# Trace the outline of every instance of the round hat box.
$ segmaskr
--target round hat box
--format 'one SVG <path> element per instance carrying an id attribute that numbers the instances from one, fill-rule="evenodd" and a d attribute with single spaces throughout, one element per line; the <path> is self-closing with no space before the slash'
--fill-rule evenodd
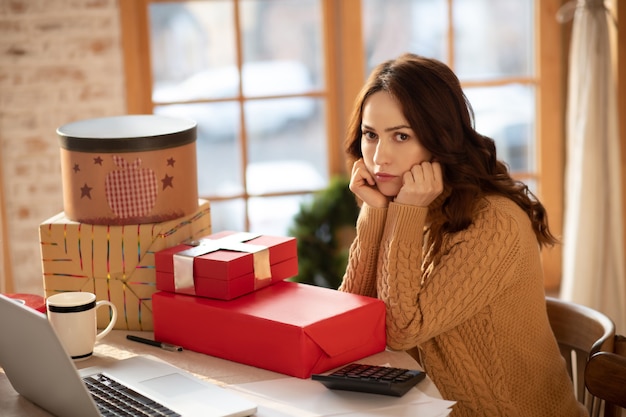
<path id="1" fill-rule="evenodd" d="M 198 207 L 196 145 L 196 121 L 157 115 L 125 115 L 78 121 L 61 126 L 56 130 L 60 140 L 61 162 L 65 216 L 80 223 L 115 225 L 153 223 L 170 220 L 192 214 Z"/>

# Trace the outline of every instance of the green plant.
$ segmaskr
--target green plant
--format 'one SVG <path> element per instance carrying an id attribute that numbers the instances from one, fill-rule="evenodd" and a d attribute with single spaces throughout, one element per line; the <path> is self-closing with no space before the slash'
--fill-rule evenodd
<path id="1" fill-rule="evenodd" d="M 301 205 L 299 213 L 295 216 L 293 224 L 289 230 L 289 234 L 297 239 L 297 245 L 299 268 L 299 274 L 291 280 L 295 281 L 330 288 L 338 288 L 343 277 L 347 264 L 349 247 L 355 235 L 355 225 L 359 210 L 354 196 L 348 188 L 349 180 L 344 177 L 336 177 L 331 179 L 328 187 L 314 194 L 313 199 Z"/>

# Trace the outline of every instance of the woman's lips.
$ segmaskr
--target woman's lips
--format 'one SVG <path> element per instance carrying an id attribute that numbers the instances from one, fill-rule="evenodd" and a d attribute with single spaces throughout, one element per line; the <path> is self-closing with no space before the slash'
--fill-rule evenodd
<path id="1" fill-rule="evenodd" d="M 395 176 L 390 174 L 384 173 L 376 173 L 375 175 L 377 182 L 388 182 L 393 180 L 397 177 Z"/>

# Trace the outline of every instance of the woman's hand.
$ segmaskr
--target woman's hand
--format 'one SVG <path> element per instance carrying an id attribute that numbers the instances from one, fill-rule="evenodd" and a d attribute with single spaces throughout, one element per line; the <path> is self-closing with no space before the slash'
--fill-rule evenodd
<path id="1" fill-rule="evenodd" d="M 374 177 L 369 173 L 362 159 L 358 159 L 353 165 L 349 188 L 356 196 L 369 206 L 378 208 L 387 207 L 389 202 L 388 198 L 379 191 L 376 186 Z"/>
<path id="2" fill-rule="evenodd" d="M 410 171 L 405 172 L 403 176 L 403 185 L 400 190 L 394 201 L 401 204 L 413 205 L 422 207 L 426 207 L 436 199 L 443 191 L 443 182 L 441 166 L 439 162 L 423 162 L 412 167 Z"/>

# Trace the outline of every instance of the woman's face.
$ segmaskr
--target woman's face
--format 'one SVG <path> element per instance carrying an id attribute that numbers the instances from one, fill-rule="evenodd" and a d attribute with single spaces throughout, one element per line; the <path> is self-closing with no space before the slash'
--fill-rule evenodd
<path id="1" fill-rule="evenodd" d="M 398 194 L 403 184 L 403 174 L 408 171 L 415 165 L 431 160 L 432 154 L 422 146 L 415 133 L 410 127 L 403 114 L 400 104 L 387 92 L 379 91 L 366 99 L 363 106 L 361 148 L 364 162 L 369 172 L 375 179 L 378 190 L 385 196 L 394 197 Z"/>

